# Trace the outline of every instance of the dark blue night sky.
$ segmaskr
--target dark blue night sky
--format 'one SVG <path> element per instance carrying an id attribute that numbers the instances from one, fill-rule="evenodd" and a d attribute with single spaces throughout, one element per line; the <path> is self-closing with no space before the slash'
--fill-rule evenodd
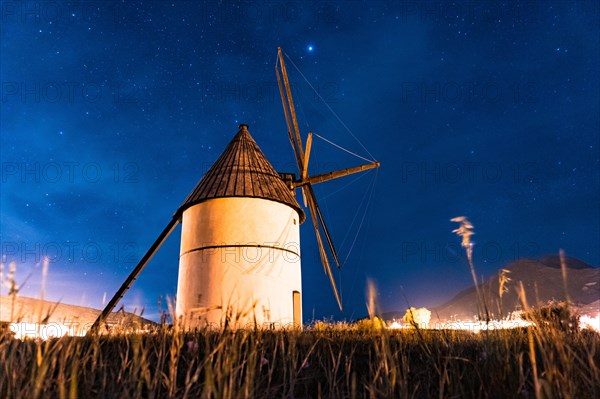
<path id="1" fill-rule="evenodd" d="M 488 277 L 513 259 L 557 253 L 560 249 L 593 265 L 600 265 L 599 10 L 598 2 L 355 2 L 222 2 L 1 1 L 1 238 L 4 269 L 16 261 L 18 281 L 33 273 L 20 294 L 37 297 L 40 289 L 40 257 L 50 257 L 47 298 L 101 308 L 104 294 L 110 297 L 242 124 L 250 124 L 250 132 L 278 171 L 295 171 L 274 72 L 278 45 L 286 52 L 303 137 L 309 129 L 361 156 L 381 161 L 381 169 L 314 186 L 344 265 L 338 279 L 346 311 L 340 315 L 319 260 L 311 224 L 302 225 L 304 321 L 332 315 L 337 319 L 364 316 L 366 278 L 376 281 L 383 310 L 439 304 L 470 283 L 469 269 L 451 217 L 467 215 L 475 226 L 475 266 L 480 276 Z M 159 298 L 176 294 L 179 228 L 161 249 L 126 296 L 127 309 L 146 307 L 147 314 L 155 314 Z M 311 174 L 358 165 L 363 161 L 315 138 L 310 167 Z M 308 81 L 291 65 L 292 60 Z"/>

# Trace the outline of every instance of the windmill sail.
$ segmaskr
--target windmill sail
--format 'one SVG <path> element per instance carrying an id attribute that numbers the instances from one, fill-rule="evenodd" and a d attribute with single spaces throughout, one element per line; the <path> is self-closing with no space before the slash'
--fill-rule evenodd
<path id="1" fill-rule="evenodd" d="M 314 205 L 319 222 L 329 246 L 332 255 L 338 269 L 341 267 L 337 253 L 330 234 L 326 226 L 324 218 L 316 200 L 315 194 L 311 184 L 306 185 L 306 186 L 309 193 L 309 197 L 311 197 Z"/>
<path id="2" fill-rule="evenodd" d="M 281 48 L 278 48 L 278 60 L 276 66 L 276 74 L 287 126 L 289 138 L 293 148 L 300 176 L 301 181 L 305 181 L 308 177 L 308 163 L 312 141 L 312 135 L 310 132 L 306 144 L 306 152 L 303 152 L 302 142 L 297 122 L 293 99 Z M 329 249 L 339 270 L 340 267 L 339 259 L 332 240 L 317 202 L 312 186 L 308 183 L 302 186 L 302 191 L 305 207 L 308 206 L 315 231 L 321 260 L 326 274 L 329 278 L 332 289 L 340 310 L 343 308 L 339 292 L 332 271 L 328 256 L 321 233 L 322 231 L 325 236 Z"/>
<path id="3" fill-rule="evenodd" d="M 303 191 L 308 193 L 306 197 L 308 204 L 315 231 L 321 259 L 325 272 L 329 279 L 337 302 L 341 311 L 343 308 L 342 303 L 332 271 L 328 256 L 321 236 L 321 228 L 322 228 L 328 242 L 330 250 L 334 254 L 334 258 L 339 269 L 339 263 L 335 249 L 332 241 L 317 204 L 312 186 L 308 185 L 303 187 Z"/>
<path id="4" fill-rule="evenodd" d="M 331 255 L 338 269 L 342 268 L 334 244 L 317 201 L 312 185 L 318 183 L 355 173 L 379 167 L 380 163 L 375 161 L 367 164 L 315 176 L 308 176 L 308 163 L 312 142 L 312 133 L 309 132 L 306 143 L 306 151 L 304 151 L 295 111 L 292 95 L 282 50 L 278 47 L 278 55 L 276 65 L 276 75 L 285 116 L 289 139 L 293 149 L 299 171 L 300 179 L 289 182 L 289 186 L 293 189 L 301 187 L 304 201 L 304 206 L 309 208 L 310 213 L 317 240 L 320 255 L 324 270 L 330 281 L 335 297 L 340 308 L 342 311 L 342 302 L 333 275 L 327 251 L 323 241 L 322 235 L 324 235 Z"/>

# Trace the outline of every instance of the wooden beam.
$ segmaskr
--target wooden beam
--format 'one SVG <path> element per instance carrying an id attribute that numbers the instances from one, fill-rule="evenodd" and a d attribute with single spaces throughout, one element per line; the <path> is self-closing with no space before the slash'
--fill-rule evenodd
<path id="1" fill-rule="evenodd" d="M 286 98 L 282 80 L 280 76 L 279 70 L 276 63 L 275 71 L 276 69 L 276 76 L 280 94 L 285 117 L 286 121 L 286 125 L 288 129 L 288 136 L 293 149 L 297 164 L 299 168 L 302 163 L 299 152 L 295 142 L 295 138 L 292 125 Z"/>
<path id="2" fill-rule="evenodd" d="M 295 109 L 290 85 L 284 60 L 283 55 L 281 48 L 278 48 L 278 55 L 284 86 L 290 113 L 291 120 L 295 135 L 295 140 L 301 162 L 301 165 L 299 165 L 300 171 L 304 162 L 303 156 L 304 154 L 303 146 L 301 138 L 297 121 Z"/>
<path id="3" fill-rule="evenodd" d="M 362 165 L 355 167 L 349 168 L 342 170 L 329 172 L 324 174 L 314 176 L 310 176 L 304 179 L 297 181 L 292 182 L 293 187 L 295 188 L 303 186 L 307 184 L 315 184 L 327 181 L 346 176 L 352 174 L 380 167 L 380 162 L 373 162 L 373 163 Z"/>
<path id="4" fill-rule="evenodd" d="M 311 148 L 312 144 L 312 132 L 309 132 L 308 135 L 306 143 L 306 149 L 304 159 L 303 168 L 301 172 L 301 179 L 304 180 L 307 178 L 308 172 L 308 166 L 310 155 Z"/>
<path id="5" fill-rule="evenodd" d="M 98 317 L 88 332 L 89 333 L 94 333 L 111 313 L 127 291 L 153 256 L 168 237 L 180 221 L 179 217 L 174 216 L 142 258 L 112 298 Z"/>

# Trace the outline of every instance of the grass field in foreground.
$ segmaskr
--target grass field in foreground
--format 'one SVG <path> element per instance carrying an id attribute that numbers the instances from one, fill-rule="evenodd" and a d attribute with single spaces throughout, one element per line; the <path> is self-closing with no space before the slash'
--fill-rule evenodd
<path id="1" fill-rule="evenodd" d="M 65 337 L 49 340 L 14 340 L 6 334 L 0 339 L 0 398 L 168 398 L 172 397 L 235 398 L 321 397 L 338 398 L 478 398 L 482 397 L 531 398 L 591 398 L 600 395 L 600 335 L 590 331 L 566 331 L 550 326 L 474 333 L 463 331 L 426 330 L 417 329 L 396 331 L 358 328 L 350 325 L 327 325 L 320 323 L 317 328 L 300 331 L 210 331 L 180 332 L 173 328 L 163 327 L 146 334 L 125 333 L 87 337 Z"/>

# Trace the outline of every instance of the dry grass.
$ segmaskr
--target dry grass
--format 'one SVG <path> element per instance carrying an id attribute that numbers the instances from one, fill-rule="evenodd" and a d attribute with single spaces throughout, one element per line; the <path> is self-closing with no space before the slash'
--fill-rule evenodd
<path id="1" fill-rule="evenodd" d="M 584 331 L 575 333 L 545 326 L 539 328 L 491 331 L 478 334 L 461 331 L 367 329 L 345 324 L 329 325 L 320 323 L 316 329 L 281 331 L 203 331 L 185 332 L 164 326 L 148 334 L 117 333 L 83 338 L 67 337 L 47 341 L 15 340 L 5 334 L 0 340 L 0 398 L 94 398 L 161 398 L 212 397 L 216 398 L 259 397 L 332 397 L 338 398 L 393 397 L 409 398 L 550 397 L 580 398 L 597 397 L 600 393 L 599 346 L 600 338 L 597 333 Z"/>
<path id="2" fill-rule="evenodd" d="M 585 398 L 600 397 L 600 335 L 592 331 L 561 327 L 561 323 L 548 323 L 541 313 L 529 313 L 535 324 L 529 327 L 510 330 L 487 330 L 476 334 L 467 331 L 414 329 L 388 330 L 376 315 L 376 289 L 370 284 L 368 299 L 370 318 L 355 324 L 317 322 L 305 330 L 208 330 L 183 331 L 177 326 L 163 325 L 147 333 L 121 331 L 85 337 L 66 337 L 45 341 L 28 339 L 20 341 L 0 329 L 0 398 L 7 398 L 299 398 Z M 477 280 L 470 250 L 473 245 L 466 245 L 469 264 L 475 285 Z M 472 236 L 472 225 L 465 219 L 460 221 L 468 224 L 463 240 Z M 522 288 L 523 307 L 528 310 L 526 299 Z M 486 303 L 480 303 L 480 309 L 487 310 Z"/>

